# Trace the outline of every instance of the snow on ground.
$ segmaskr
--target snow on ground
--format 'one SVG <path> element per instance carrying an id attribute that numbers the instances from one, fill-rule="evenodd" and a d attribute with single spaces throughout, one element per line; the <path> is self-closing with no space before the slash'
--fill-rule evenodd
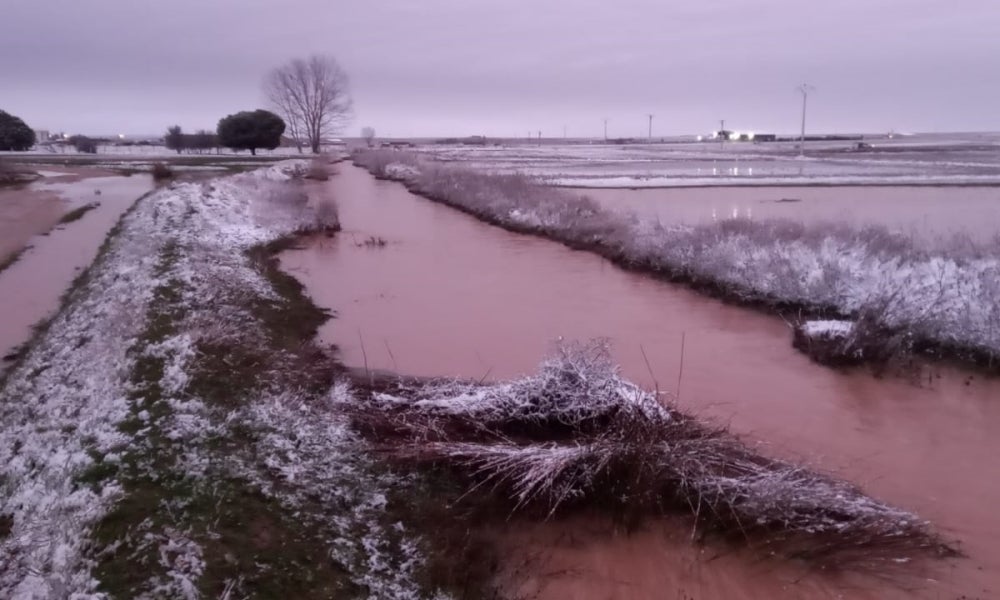
<path id="1" fill-rule="evenodd" d="M 854 321 L 834 320 L 811 320 L 803 323 L 801 327 L 804 334 L 810 337 L 837 338 L 844 338 L 850 335 L 854 327 Z"/>
<path id="2" fill-rule="evenodd" d="M 371 589 L 371 597 L 417 597 L 414 573 L 421 563 L 416 544 L 401 526 L 383 524 L 383 509 L 390 478 L 370 474 L 357 444 L 327 412 L 311 406 L 294 390 L 259 389 L 237 410 L 221 410 L 189 388 L 200 364 L 199 342 L 267 343 L 245 300 L 276 298 L 274 291 L 244 251 L 314 224 L 318 217 L 288 180 L 305 169 L 306 163 L 296 161 L 201 184 L 175 184 L 142 199 L 128 215 L 65 306 L 0 389 L 0 524 L 9 523 L 9 535 L 0 534 L 0 596 L 7 598 L 103 598 L 94 569 L 106 552 L 127 547 L 147 580 L 128 592 L 135 597 L 196 598 L 207 558 L 200 541 L 212 536 L 184 513 L 192 499 L 172 496 L 144 509 L 170 516 L 145 519 L 105 549 L 94 538 L 94 528 L 109 511 L 128 504 L 129 477 L 169 480 L 165 467 L 198 493 L 231 476 L 239 476 L 291 511 L 302 510 L 306 498 L 325 496 L 346 508 L 329 539 L 331 556 L 342 560 L 352 580 Z M 236 426 L 264 433 L 249 447 L 220 458 L 210 445 L 229 438 Z M 149 565 L 136 558 L 151 553 L 156 558 Z M 241 582 L 233 580 L 228 589 L 239 595 Z M 264 463 L 273 468 L 284 485 L 278 485 Z"/>
<path id="3" fill-rule="evenodd" d="M 856 141 L 807 142 L 807 157 L 798 156 L 797 143 L 731 143 L 680 141 L 669 143 L 533 143 L 505 141 L 495 145 L 430 144 L 417 146 L 413 151 L 437 162 L 503 173 L 523 173 L 562 187 L 632 188 L 659 187 L 786 185 L 1000 185 L 1000 149 L 994 136 L 984 139 L 974 135 L 933 136 L 888 139 L 882 136 L 867 139 L 875 148 L 860 152 L 850 151 Z"/>

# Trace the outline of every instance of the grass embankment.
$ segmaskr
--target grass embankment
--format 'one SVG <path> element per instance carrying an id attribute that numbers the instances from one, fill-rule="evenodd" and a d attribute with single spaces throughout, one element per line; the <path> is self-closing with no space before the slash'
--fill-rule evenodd
<path id="1" fill-rule="evenodd" d="M 179 335 L 190 307 L 184 300 L 185 282 L 168 276 L 177 259 L 176 247 L 163 250 L 160 274 L 168 277 L 155 291 L 144 334 L 133 350 L 136 357 L 132 373 L 132 414 L 120 426 L 125 434 L 143 439 L 116 466 L 98 462 L 80 481 L 95 482 L 112 473 L 123 488 L 124 498 L 95 528 L 95 541 L 102 548 L 95 573 L 103 588 L 115 597 L 131 597 L 157 578 L 165 582 L 183 576 L 204 595 L 217 598 L 238 589 L 241 596 L 319 598 L 357 595 L 359 588 L 351 579 L 347 568 L 330 559 L 327 546 L 331 532 L 314 522 L 300 518 L 261 491 L 257 483 L 219 468 L 230 454 L 247 452 L 257 431 L 216 429 L 197 441 L 171 435 L 177 414 L 161 382 L 171 365 L 161 353 L 147 351 Z M 327 315 L 305 299 L 295 285 L 274 266 L 271 253 L 280 243 L 252 247 L 247 256 L 278 292 L 274 299 L 251 298 L 243 307 L 258 316 L 267 344 L 246 347 L 237 340 L 202 340 L 191 348 L 197 358 L 183 392 L 203 401 L 207 411 L 233 410 L 251 401 L 254 393 L 263 385 L 291 388 L 315 397 L 327 392 L 335 363 L 308 342 Z M 195 450 L 193 443 L 202 446 L 206 472 L 194 474 L 185 462 Z M 150 535 L 175 547 L 167 562 L 162 559 L 163 544 L 149 544 Z M 275 358 L 300 363 L 278 370 Z M 199 548 L 193 559 L 185 545 Z M 158 505 L 168 510 L 150 511 Z"/>
<path id="2" fill-rule="evenodd" d="M 427 597 L 454 584 L 430 573 L 434 563 L 462 568 L 453 555 L 435 554 L 435 538 L 420 536 L 432 525 L 411 509 L 420 482 L 393 474 L 367 458 L 363 443 L 349 433 L 342 416 L 330 409 L 330 399 L 352 396 L 328 350 L 316 346 L 312 334 L 326 315 L 305 297 L 298 282 L 279 271 L 273 255 L 299 233 L 331 229 L 337 211 L 310 207 L 294 182 L 282 182 L 282 167 L 201 184 L 183 184 L 160 189 L 130 212 L 66 304 L 0 390 L 0 526 L 0 550 L 9 559 L 0 566 L 0 596 L 31 590 L 40 597 L 105 592 L 114 597 Z"/>
<path id="3" fill-rule="evenodd" d="M 794 322 L 811 318 L 842 318 L 867 323 L 856 332 L 868 337 L 846 350 L 852 362 L 902 361 L 914 353 L 961 361 L 995 371 L 1000 365 L 1000 243 L 976 245 L 961 237 L 930 245 L 874 226 L 860 228 L 834 223 L 807 225 L 791 221 L 733 219 L 697 226 L 672 225 L 606 210 L 588 198 L 541 185 L 522 175 L 496 174 L 438 164 L 407 152 L 379 150 L 355 153 L 354 161 L 377 177 L 400 181 L 415 193 L 453 207 L 508 230 L 547 237 L 573 248 L 598 253 L 619 266 L 687 285 L 715 297 L 777 313 Z"/>

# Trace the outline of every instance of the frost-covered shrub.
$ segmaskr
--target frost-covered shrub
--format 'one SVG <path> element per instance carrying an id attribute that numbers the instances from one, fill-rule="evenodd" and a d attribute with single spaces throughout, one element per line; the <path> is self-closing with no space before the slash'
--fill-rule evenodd
<path id="1" fill-rule="evenodd" d="M 354 428 L 377 444 L 379 452 L 410 468 L 448 468 L 465 484 L 467 498 L 477 504 L 495 505 L 491 513 L 506 518 L 512 511 L 541 518 L 581 511 L 602 511 L 632 524 L 645 517 L 679 512 L 691 515 L 697 529 L 765 546 L 780 555 L 842 566 L 853 560 L 880 562 L 926 554 L 952 552 L 918 517 L 877 501 L 850 484 L 784 462 L 763 457 L 724 430 L 707 426 L 621 378 L 604 342 L 561 346 L 555 355 L 543 363 L 537 375 L 487 386 L 454 381 L 399 386 L 345 404 Z"/>
<path id="2" fill-rule="evenodd" d="M 336 203 L 331 199 L 325 198 L 318 201 L 315 208 L 316 222 L 319 228 L 328 231 L 339 231 L 341 226 L 339 219 L 339 210 Z"/>
<path id="3" fill-rule="evenodd" d="M 317 157 L 310 162 L 305 174 L 304 175 L 305 178 L 320 181 L 327 181 L 330 176 L 329 160 L 325 157 Z"/>

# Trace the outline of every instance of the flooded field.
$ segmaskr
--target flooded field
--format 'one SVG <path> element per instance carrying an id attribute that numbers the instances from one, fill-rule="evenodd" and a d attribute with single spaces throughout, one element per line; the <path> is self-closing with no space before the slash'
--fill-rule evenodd
<path id="1" fill-rule="evenodd" d="M 53 227 L 67 210 L 67 203 L 54 192 L 37 189 L 6 188 L 0 190 L 0 264 L 24 247 L 33 236 L 46 232 Z"/>
<path id="2" fill-rule="evenodd" d="M 797 574 L 792 566 L 725 558 L 711 560 L 681 536 L 660 534 L 656 523 L 637 536 L 583 535 L 567 550 L 564 530 L 541 528 L 524 533 L 544 557 L 517 578 L 546 598 L 661 597 L 666 585 L 698 598 L 781 597 L 922 598 L 990 597 L 1000 591 L 1000 520 L 993 508 L 1000 500 L 1000 482 L 991 476 L 1000 425 L 1000 382 L 942 368 L 931 369 L 915 380 L 876 379 L 863 372 L 841 373 L 812 364 L 790 346 L 790 329 L 778 319 L 711 300 L 679 287 L 621 271 L 600 258 L 536 238 L 512 234 L 410 194 L 399 184 L 376 181 L 360 169 L 342 164 L 339 175 L 311 190 L 337 198 L 345 231 L 333 239 L 319 238 L 282 256 L 283 267 L 303 281 L 316 302 L 337 312 L 319 333 L 324 340 L 338 346 L 347 365 L 412 374 L 497 379 L 531 371 L 555 339 L 610 338 L 627 377 L 677 395 L 682 409 L 727 424 L 772 455 L 792 458 L 859 483 L 870 493 L 929 518 L 943 534 L 958 541 L 970 557 L 950 563 L 934 574 L 911 575 L 904 590 L 883 581 L 824 582 Z"/>
<path id="3" fill-rule="evenodd" d="M 48 227 L 43 227 L 39 219 L 3 221 L 4 231 L 31 231 L 33 236 L 22 241 L 31 245 L 17 260 L 0 274 L 0 356 L 6 355 L 30 338 L 33 326 L 58 308 L 60 297 L 80 271 L 92 262 L 107 234 L 122 214 L 141 196 L 154 187 L 150 176 L 136 175 L 129 177 L 108 175 L 104 172 L 52 171 L 51 176 L 32 184 L 23 192 L 12 190 L 5 192 L 13 200 L 28 202 L 42 201 L 53 205 L 45 211 L 54 211 L 49 217 Z M 87 212 L 77 221 L 60 225 L 46 233 L 67 211 L 97 201 L 100 206 Z M 0 203 L 8 199 L 0 195 Z M 6 363 L 0 363 L 1 372 Z"/>
<path id="4" fill-rule="evenodd" d="M 694 136 L 669 138 L 653 144 L 636 138 L 626 143 L 611 143 L 594 140 L 497 141 L 481 144 L 422 144 L 416 150 L 439 161 L 495 171 L 526 173 L 558 185 L 597 188 L 646 188 L 748 185 L 844 185 L 848 184 L 937 185 L 1000 184 L 1000 134 L 980 133 L 972 134 L 924 134 L 890 137 L 884 134 L 864 135 L 865 148 L 859 152 L 855 145 L 862 138 L 806 142 L 806 154 L 800 157 L 797 142 L 791 141 L 765 143 L 700 141 Z"/>
<path id="5" fill-rule="evenodd" d="M 903 233 L 933 238 L 967 234 L 975 242 L 990 242 L 1000 235 L 1000 187 L 866 186 L 824 187 L 748 187 L 629 189 L 578 189 L 572 190 L 590 197 L 609 209 L 629 211 L 667 223 L 699 224 L 729 218 L 786 218 L 804 222 L 837 221 L 857 225 L 878 224 Z"/>

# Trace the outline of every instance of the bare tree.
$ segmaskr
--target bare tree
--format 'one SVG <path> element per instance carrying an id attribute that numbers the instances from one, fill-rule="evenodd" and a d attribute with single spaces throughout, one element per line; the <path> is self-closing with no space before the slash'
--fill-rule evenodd
<path id="1" fill-rule="evenodd" d="M 368 147 L 372 147 L 376 133 L 373 127 L 368 126 L 361 129 L 361 135 L 363 139 L 364 139 Z"/>
<path id="2" fill-rule="evenodd" d="M 340 131 L 349 121 L 352 115 L 352 105 L 347 76 L 334 57 L 314 55 L 306 59 L 295 59 L 269 73 L 264 82 L 264 89 L 270 101 L 286 120 L 289 134 L 299 143 L 302 138 L 307 139 L 313 153 L 319 153 L 321 140 L 324 136 Z"/>

